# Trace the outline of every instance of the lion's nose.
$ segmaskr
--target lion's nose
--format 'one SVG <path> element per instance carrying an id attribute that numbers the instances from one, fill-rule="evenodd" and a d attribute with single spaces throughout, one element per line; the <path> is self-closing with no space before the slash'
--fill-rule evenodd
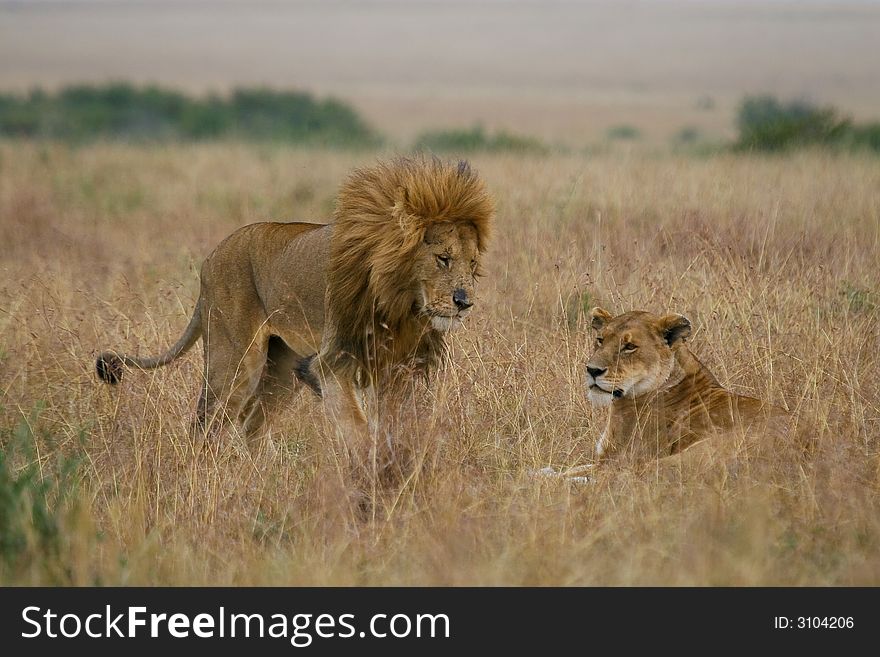
<path id="1" fill-rule="evenodd" d="M 453 301 L 459 310 L 465 310 L 471 307 L 473 304 L 468 298 L 466 291 L 464 289 L 458 288 L 453 293 Z"/>
<path id="2" fill-rule="evenodd" d="M 588 373 L 595 379 L 604 374 L 607 370 L 607 368 L 600 368 L 588 366 L 587 369 Z"/>

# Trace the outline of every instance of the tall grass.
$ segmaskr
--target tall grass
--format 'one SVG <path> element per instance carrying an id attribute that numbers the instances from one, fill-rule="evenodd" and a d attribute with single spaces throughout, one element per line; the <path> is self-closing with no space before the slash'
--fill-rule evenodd
<path id="1" fill-rule="evenodd" d="M 373 160 L 375 154 L 271 149 L 235 144 L 154 147 L 107 144 L 77 147 L 17 142 L 0 144 L 0 423 L 4 451 L 25 417 L 30 451 L 5 460 L 7 481 L 48 482 L 60 457 L 78 459 L 73 503 L 58 506 L 50 493 L 46 509 L 57 516 L 60 553 L 28 552 L 54 568 L 6 568 L 2 582 L 142 584 L 442 584 L 877 585 L 880 581 L 880 367 L 878 332 L 880 173 L 872 156 L 805 151 L 782 158 L 723 152 L 694 160 L 677 154 L 634 159 L 629 151 L 590 156 L 483 154 L 472 158 L 498 199 L 498 223 L 472 320 L 452 337 L 451 363 L 437 375 L 430 395 L 432 414 L 400 439 L 417 439 L 419 466 L 408 481 L 375 495 L 374 516 L 365 520 L 352 514 L 318 402 L 305 392 L 276 423 L 267 448 L 253 456 L 234 432 L 201 449 L 187 437 L 199 385 L 199 349 L 164 370 L 131 373 L 114 389 L 94 378 L 93 357 L 105 347 L 152 354 L 180 335 L 198 293 L 197 266 L 219 240 L 244 223 L 268 219 L 313 220 L 330 216 L 336 187 L 350 168 Z M 585 487 L 538 481 L 527 475 L 533 468 L 573 466 L 589 458 L 605 414 L 584 401 L 582 371 L 592 343 L 583 310 L 593 303 L 617 311 L 635 308 L 686 313 L 696 326 L 690 346 L 726 386 L 785 406 L 818 437 L 818 450 L 791 463 L 735 461 L 701 476 L 673 478 L 610 470 Z"/>

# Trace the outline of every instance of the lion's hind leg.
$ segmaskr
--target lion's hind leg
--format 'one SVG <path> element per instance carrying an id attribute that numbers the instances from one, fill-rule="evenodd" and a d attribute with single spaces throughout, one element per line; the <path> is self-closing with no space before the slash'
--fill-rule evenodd
<path id="1" fill-rule="evenodd" d="M 249 448 L 254 454 L 258 451 L 265 427 L 280 408 L 289 403 L 293 393 L 298 387 L 296 370 L 304 359 L 301 355 L 293 350 L 279 337 L 273 335 L 268 340 L 266 365 L 258 386 L 249 404 L 244 410 L 242 418 L 244 433 L 247 439 Z"/>
<path id="2" fill-rule="evenodd" d="M 262 336 L 259 329 L 248 344 L 243 345 L 238 341 L 229 337 L 218 329 L 205 336 L 204 377 L 193 429 L 195 433 L 206 437 L 216 435 L 228 422 L 238 420 L 247 407 L 252 405 L 254 396 L 257 392 L 266 367 L 268 342 L 268 336 Z"/>

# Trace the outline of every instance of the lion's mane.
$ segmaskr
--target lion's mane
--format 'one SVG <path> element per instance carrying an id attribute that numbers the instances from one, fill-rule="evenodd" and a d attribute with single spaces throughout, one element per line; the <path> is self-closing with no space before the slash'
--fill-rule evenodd
<path id="1" fill-rule="evenodd" d="M 329 314 L 333 317 L 334 368 L 359 376 L 358 372 L 374 377 L 384 370 L 400 365 L 432 366 L 445 349 L 443 335 L 413 313 L 413 257 L 429 226 L 438 222 L 471 223 L 476 229 L 479 253 L 485 252 L 494 214 L 494 203 L 482 180 L 466 161 L 448 164 L 435 157 L 402 157 L 355 170 L 341 186 L 337 202 L 327 277 Z"/>

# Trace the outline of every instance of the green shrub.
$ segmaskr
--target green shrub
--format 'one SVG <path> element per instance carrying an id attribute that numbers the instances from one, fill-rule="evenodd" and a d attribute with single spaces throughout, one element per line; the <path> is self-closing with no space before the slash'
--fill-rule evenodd
<path id="1" fill-rule="evenodd" d="M 627 125 L 620 125 L 612 127 L 607 130 L 606 135 L 608 139 L 617 140 L 635 140 L 641 138 L 641 132 L 633 126 Z"/>
<path id="2" fill-rule="evenodd" d="M 0 444 L 0 581 L 14 580 L 16 575 L 35 566 L 51 581 L 62 584 L 67 578 L 60 556 L 64 520 L 75 498 L 79 459 L 59 456 L 55 463 L 42 463 L 42 469 L 34 454 L 35 438 L 31 429 L 39 412 L 39 407 L 29 420 L 22 419 L 13 429 L 2 430 Z M 12 464 L 17 461 L 24 463 L 18 467 Z"/>
<path id="3" fill-rule="evenodd" d="M 548 150 L 546 146 L 536 139 L 512 134 L 504 131 L 499 131 L 491 135 L 486 132 L 482 126 L 475 126 L 468 129 L 456 129 L 428 131 L 420 135 L 413 146 L 414 150 L 421 151 L 465 153 L 478 151 L 497 152 L 542 153 Z"/>
<path id="4" fill-rule="evenodd" d="M 853 149 L 865 149 L 877 152 L 880 152 L 880 122 L 873 122 L 868 124 L 858 125 L 854 125 L 850 128 L 849 133 L 843 138 L 846 145 Z"/>
<path id="5" fill-rule="evenodd" d="M 804 146 L 815 145 L 832 147 L 840 149 L 880 151 L 880 122 L 856 124 L 846 117 L 840 116 L 834 107 L 819 107 L 805 101 L 796 100 L 785 103 L 771 96 L 746 97 L 740 105 L 737 121 L 740 135 L 734 147 L 743 150 L 778 151 Z"/>
<path id="6" fill-rule="evenodd" d="M 702 136 L 700 132 L 696 127 L 690 126 L 685 126 L 675 133 L 672 140 L 674 144 L 683 145 L 690 145 L 694 144 L 700 140 Z"/>
<path id="7" fill-rule="evenodd" d="M 308 93 L 265 89 L 238 89 L 228 97 L 214 95 L 198 98 L 153 86 L 140 88 L 124 83 L 113 83 L 98 86 L 86 85 L 69 86 L 51 96 L 38 89 L 25 96 L 0 95 L 0 135 L 80 141 L 95 139 L 165 140 L 172 139 L 198 140 L 225 137 L 249 140 L 277 141 L 334 146 L 371 146 L 380 143 L 379 137 L 351 107 L 335 99 L 317 100 Z"/>
<path id="8" fill-rule="evenodd" d="M 784 103 L 773 97 L 764 95 L 745 98 L 739 107 L 737 121 L 739 136 L 736 146 L 741 149 L 752 150 L 776 151 L 798 146 L 817 144 L 827 145 L 840 142 L 850 128 L 850 123 L 847 119 L 839 117 L 835 109 L 830 107 L 818 107 L 806 101 L 797 100 Z"/>

